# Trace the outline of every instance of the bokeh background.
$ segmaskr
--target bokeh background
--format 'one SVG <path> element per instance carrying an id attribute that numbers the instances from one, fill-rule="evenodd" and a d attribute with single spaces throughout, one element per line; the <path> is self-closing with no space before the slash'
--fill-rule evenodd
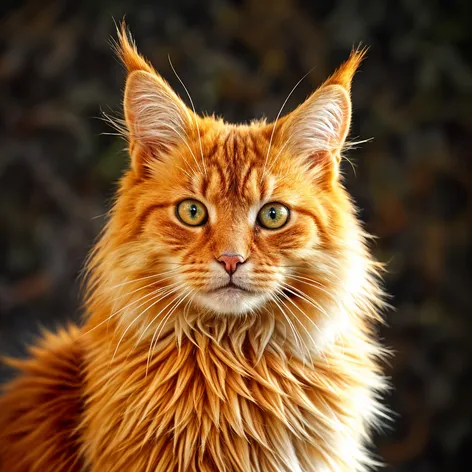
<path id="1" fill-rule="evenodd" d="M 215 112 L 237 122 L 265 115 L 273 119 L 291 88 L 307 71 L 312 70 L 287 103 L 286 112 L 294 108 L 347 57 L 352 46 L 362 42 L 371 48 L 353 85 L 354 121 L 351 137 L 374 139 L 348 154 L 355 168 L 344 162 L 346 184 L 356 200 L 367 229 L 379 237 L 373 248 L 377 257 L 388 265 L 386 284 L 396 310 L 389 313 L 381 336 L 397 353 L 386 368 L 395 388 L 386 400 L 397 414 L 390 430 L 377 437 L 377 448 L 393 472 L 451 472 L 472 470 L 472 184 L 472 2 L 468 0 L 252 0 L 157 0 L 151 3 L 135 0 L 34 1 L 2 0 L 0 23 L 0 354 L 24 355 L 24 346 L 33 341 L 42 326 L 50 328 L 80 316 L 80 277 L 83 261 L 105 220 L 117 180 L 128 163 L 124 143 L 101 118 L 102 111 L 120 114 L 124 72 L 111 51 L 110 38 L 115 35 L 113 18 L 119 21 L 124 14 L 141 50 L 182 96 L 183 92 L 169 65 L 168 54 L 189 90 L 199 111 Z M 12 374 L 0 365 L 0 379 L 5 380 Z"/>

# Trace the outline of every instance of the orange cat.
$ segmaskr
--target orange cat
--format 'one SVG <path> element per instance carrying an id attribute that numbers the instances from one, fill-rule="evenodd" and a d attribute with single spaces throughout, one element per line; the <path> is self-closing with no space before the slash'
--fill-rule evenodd
<path id="1" fill-rule="evenodd" d="M 261 121 L 236 126 L 212 117 L 200 117 L 186 107 L 169 86 L 138 53 L 123 29 L 119 36 L 121 57 L 128 71 L 124 105 L 131 164 L 123 179 L 108 223 L 90 259 L 87 316 L 83 327 L 70 327 L 55 334 L 46 334 L 27 361 L 12 361 L 21 371 L 0 399 L 0 468 L 1 472 L 52 471 L 130 472 L 151 471 L 275 471 L 365 471 L 376 464 L 367 451 L 371 427 L 384 415 L 377 398 L 386 385 L 377 360 L 383 352 L 376 340 L 375 329 L 383 303 L 377 277 L 378 267 L 366 248 L 367 237 L 356 220 L 356 211 L 340 180 L 339 167 L 351 117 L 350 86 L 363 53 L 357 52 L 296 110 L 270 124 Z"/>

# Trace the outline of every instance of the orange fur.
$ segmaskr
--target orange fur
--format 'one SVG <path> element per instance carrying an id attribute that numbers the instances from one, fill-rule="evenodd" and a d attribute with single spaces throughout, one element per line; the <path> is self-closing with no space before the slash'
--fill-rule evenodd
<path id="1" fill-rule="evenodd" d="M 0 468 L 1 472 L 14 471 L 80 471 L 82 462 L 79 451 L 79 438 L 78 427 L 82 408 L 83 374 L 81 362 L 83 357 L 79 340 L 79 328 L 71 326 L 66 330 L 61 330 L 56 334 L 46 333 L 39 345 L 30 349 L 30 358 L 24 361 L 12 360 L 8 364 L 21 370 L 19 377 L 8 384 L 0 401 Z"/>
<path id="2" fill-rule="evenodd" d="M 23 371 L 0 399 L 0 463 L 3 471 L 118 471 L 364 471 L 375 463 L 366 450 L 372 428 L 384 414 L 377 397 L 385 387 L 378 361 L 383 352 L 374 335 L 383 303 L 378 281 L 379 266 L 371 258 L 353 206 L 339 179 L 338 165 L 350 122 L 350 85 L 364 52 L 353 52 L 349 60 L 299 108 L 272 124 L 231 125 L 211 117 L 201 118 L 186 107 L 168 85 L 138 53 L 123 28 L 120 34 L 120 53 L 128 72 L 124 106 L 132 167 L 124 175 L 110 219 L 90 259 L 86 322 L 82 328 L 47 335 L 30 360 L 17 363 Z M 281 202 L 291 210 L 289 222 L 280 230 L 265 230 L 255 223 L 257 211 L 265 202 Z M 197 199 L 208 208 L 208 222 L 200 227 L 186 227 L 175 215 L 175 205 L 187 198 Z M 230 279 L 249 291 L 216 291 L 228 276 L 215 259 L 226 251 L 240 254 L 246 260 Z"/>

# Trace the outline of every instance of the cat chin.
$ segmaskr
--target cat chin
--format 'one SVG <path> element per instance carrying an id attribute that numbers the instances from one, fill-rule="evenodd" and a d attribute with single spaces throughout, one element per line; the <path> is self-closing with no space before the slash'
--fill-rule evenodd
<path id="1" fill-rule="evenodd" d="M 242 290 L 229 288 L 216 291 L 217 292 L 198 294 L 195 300 L 205 309 L 209 309 L 217 314 L 232 314 L 237 315 L 252 312 L 263 305 L 267 300 L 267 295 L 246 292 Z"/>

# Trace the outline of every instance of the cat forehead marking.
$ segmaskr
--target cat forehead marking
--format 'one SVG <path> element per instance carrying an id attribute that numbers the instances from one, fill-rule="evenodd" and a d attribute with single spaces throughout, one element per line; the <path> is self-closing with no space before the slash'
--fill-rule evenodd
<path id="1" fill-rule="evenodd" d="M 211 142 L 205 143 L 203 154 L 207 172 L 201 174 L 200 186 L 202 194 L 207 198 L 219 200 L 224 199 L 250 201 L 255 199 L 260 200 L 263 195 L 267 193 L 266 177 L 263 178 L 263 170 L 268 143 L 265 139 L 261 139 L 251 130 L 231 128 L 216 138 L 212 138 Z"/>

